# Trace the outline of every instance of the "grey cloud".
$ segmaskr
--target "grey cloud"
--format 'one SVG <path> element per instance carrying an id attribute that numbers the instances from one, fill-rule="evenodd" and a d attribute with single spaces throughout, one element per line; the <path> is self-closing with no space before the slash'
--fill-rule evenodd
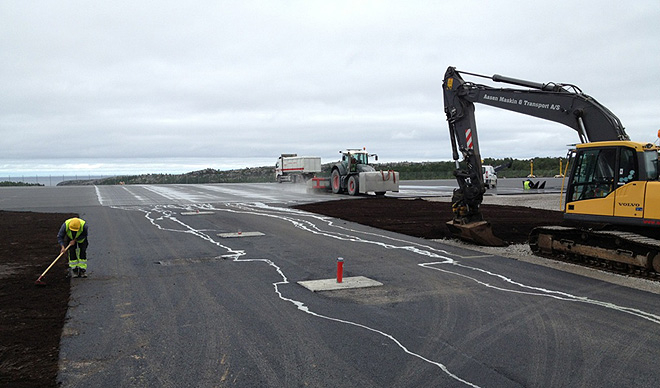
<path id="1" fill-rule="evenodd" d="M 658 104 L 660 50 L 655 49 L 660 35 L 660 8 L 653 0 L 628 4 L 612 1 L 588 1 L 577 3 L 564 0 L 550 3 L 515 1 L 492 2 L 464 1 L 450 7 L 442 2 L 422 1 L 403 2 L 213 1 L 124 1 L 97 3 L 59 1 L 34 4 L 10 0 L 0 4 L 0 121 L 2 160 L 0 174 L 29 166 L 31 161 L 50 159 L 55 170 L 72 135 L 82 160 L 101 159 L 130 167 L 156 160 L 207 159 L 211 168 L 243 157 L 246 163 L 274 159 L 281 151 L 314 154 L 333 160 L 340 148 L 366 146 L 386 160 L 449 160 L 449 138 L 444 117 L 441 84 L 446 66 L 488 74 L 498 73 L 524 79 L 575 83 L 620 116 L 632 139 L 647 141 L 660 127 Z M 496 157 L 562 156 L 575 135 L 570 129 L 506 112 L 476 107 L 483 156 Z"/>

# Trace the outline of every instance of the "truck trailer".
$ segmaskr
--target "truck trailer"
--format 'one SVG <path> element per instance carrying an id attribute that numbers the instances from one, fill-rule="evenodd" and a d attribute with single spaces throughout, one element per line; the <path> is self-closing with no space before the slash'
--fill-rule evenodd
<path id="1" fill-rule="evenodd" d="M 281 154 L 276 163 L 275 170 L 275 179 L 278 183 L 285 182 L 291 182 L 296 183 L 301 182 L 305 182 L 313 178 L 316 174 L 321 172 L 321 157 L 301 156 L 297 156 L 297 154 Z"/>

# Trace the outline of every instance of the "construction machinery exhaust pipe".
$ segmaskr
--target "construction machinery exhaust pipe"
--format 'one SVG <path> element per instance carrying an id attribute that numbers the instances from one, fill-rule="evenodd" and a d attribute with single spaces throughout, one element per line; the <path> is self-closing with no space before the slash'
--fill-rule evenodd
<path id="1" fill-rule="evenodd" d="M 459 221 L 453 220 L 446 223 L 446 224 L 452 235 L 462 240 L 474 243 L 479 245 L 486 246 L 503 247 L 508 245 L 507 243 L 493 234 L 490 223 L 486 221 L 481 221 L 466 223 L 462 223 Z"/>

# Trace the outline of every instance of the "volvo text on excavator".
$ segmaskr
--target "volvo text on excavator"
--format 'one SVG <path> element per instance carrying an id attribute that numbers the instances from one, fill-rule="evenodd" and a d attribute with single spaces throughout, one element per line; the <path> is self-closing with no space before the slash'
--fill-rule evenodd
<path id="1" fill-rule="evenodd" d="M 576 130 L 580 142 L 569 153 L 570 172 L 567 182 L 563 212 L 568 226 L 551 226 L 535 228 L 529 236 L 530 247 L 537 254 L 545 256 L 569 256 L 652 272 L 660 273 L 660 183 L 658 179 L 658 145 L 631 141 L 619 119 L 608 109 L 573 85 L 569 84 L 532 82 L 498 75 L 486 76 L 457 70 L 450 66 L 446 72 L 443 84 L 445 111 L 449 127 L 453 156 L 456 166 L 455 175 L 459 186 L 451 199 L 455 218 L 446 224 L 456 236 L 484 245 L 505 245 L 502 241 L 492 234 L 489 223 L 483 219 L 479 207 L 483 199 L 484 189 L 474 103 L 479 103 L 560 123 Z M 518 87 L 497 88 L 463 80 L 463 75 L 485 78 Z"/>

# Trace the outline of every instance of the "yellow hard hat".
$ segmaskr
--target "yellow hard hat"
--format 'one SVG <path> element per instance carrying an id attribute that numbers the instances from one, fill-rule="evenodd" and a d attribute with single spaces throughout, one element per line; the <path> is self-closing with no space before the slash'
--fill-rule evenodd
<path id="1" fill-rule="evenodd" d="M 81 226 L 81 220 L 78 218 L 72 218 L 69 223 L 69 229 L 73 231 L 79 231 Z"/>

